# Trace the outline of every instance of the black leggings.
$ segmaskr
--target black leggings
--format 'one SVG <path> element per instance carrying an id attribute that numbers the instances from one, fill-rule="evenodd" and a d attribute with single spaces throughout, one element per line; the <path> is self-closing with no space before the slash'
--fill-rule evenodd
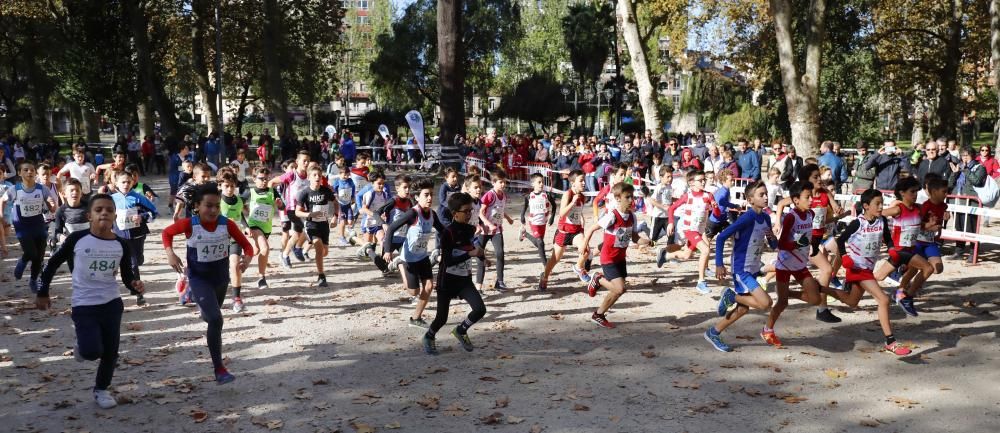
<path id="1" fill-rule="evenodd" d="M 459 332 L 463 334 L 484 316 L 486 312 L 484 301 L 472 282 L 471 277 L 462 277 L 443 273 L 437 288 L 437 307 L 434 318 L 427 332 L 427 336 L 433 337 L 447 322 L 451 300 L 457 298 L 463 299 L 471 306 L 471 311 L 459 326 Z"/>
<path id="2" fill-rule="evenodd" d="M 140 275 L 139 270 L 140 265 L 144 264 L 144 244 L 146 240 L 146 236 L 142 236 L 142 237 L 130 239 L 126 239 L 126 242 L 129 248 L 133 275 L 138 276 Z M 129 291 L 134 295 L 139 294 L 130 286 Z"/>
<path id="3" fill-rule="evenodd" d="M 504 245 L 504 241 L 502 233 L 498 233 L 493 235 L 480 235 L 480 246 L 485 250 L 487 241 L 492 241 L 494 249 L 497 273 L 497 281 L 501 283 L 504 279 L 504 258 L 505 254 Z M 485 267 L 481 257 L 477 271 L 477 276 L 476 280 L 477 284 L 482 284 L 485 277 Z"/>
<path id="4" fill-rule="evenodd" d="M 27 236 L 19 239 L 22 250 L 22 256 L 21 260 L 26 263 L 30 263 L 30 279 L 34 280 L 37 279 L 42 269 L 45 251 L 47 244 L 47 237 L 43 235 L 44 236 L 36 237 Z"/>
<path id="5" fill-rule="evenodd" d="M 547 259 L 546 252 L 545 243 L 543 238 L 537 238 L 533 236 L 529 231 L 525 236 L 536 248 L 540 259 L 543 266 L 547 264 Z"/>
<path id="6" fill-rule="evenodd" d="M 71 316 L 74 323 L 77 341 L 77 349 L 81 357 L 91 361 L 100 359 L 94 390 L 107 390 L 112 380 L 117 360 L 120 340 L 120 327 L 124 307 L 121 298 L 117 298 L 105 304 L 72 307 L 72 312 Z"/>
<path id="7" fill-rule="evenodd" d="M 657 241 L 661 237 L 666 234 L 666 230 L 668 225 L 668 217 L 656 217 L 654 219 L 650 238 L 653 241 Z"/>
<path id="8" fill-rule="evenodd" d="M 223 319 L 220 307 L 224 301 L 229 283 L 209 283 L 188 278 L 192 296 L 201 311 L 201 317 L 208 324 L 207 335 L 207 343 L 214 368 L 219 369 L 223 367 L 221 352 L 222 341 L 221 337 L 223 325 Z"/>

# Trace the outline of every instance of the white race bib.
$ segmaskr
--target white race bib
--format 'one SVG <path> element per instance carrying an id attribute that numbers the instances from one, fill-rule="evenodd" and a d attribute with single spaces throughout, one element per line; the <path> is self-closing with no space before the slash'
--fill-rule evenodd
<path id="1" fill-rule="evenodd" d="M 626 248 L 629 244 L 631 240 L 632 236 L 631 227 L 621 227 L 616 229 L 614 234 L 615 238 L 614 247 L 619 249 Z"/>
<path id="2" fill-rule="evenodd" d="M 410 251 L 416 254 L 423 254 L 427 252 L 428 248 L 428 244 L 431 237 L 431 233 L 423 233 L 416 236 L 416 237 L 410 245 Z"/>
<path id="3" fill-rule="evenodd" d="M 470 264 L 471 260 L 465 260 L 465 261 L 449 266 L 445 270 L 445 272 L 453 275 L 460 276 L 471 276 L 471 266 Z"/>
<path id="4" fill-rule="evenodd" d="M 902 228 L 900 234 L 899 238 L 899 242 L 901 247 L 909 247 L 914 246 L 919 232 L 919 226 L 908 226 Z"/>
<path id="5" fill-rule="evenodd" d="M 813 229 L 817 229 L 816 230 L 824 228 L 825 221 L 827 209 L 826 207 L 820 207 L 818 208 L 814 208 Z"/>
<path id="6" fill-rule="evenodd" d="M 311 205 L 311 212 L 317 214 L 309 219 L 313 221 L 327 221 L 329 217 L 328 216 L 329 207 L 328 203 L 323 205 Z"/>
<path id="7" fill-rule="evenodd" d="M 90 251 L 83 259 L 88 278 L 95 281 L 104 282 L 114 282 L 119 264 L 118 261 L 120 257 L 113 252 L 107 251 Z"/>
<path id="8" fill-rule="evenodd" d="M 133 221 L 133 217 L 138 215 L 138 208 L 130 208 L 123 210 L 119 210 L 116 216 L 116 224 L 120 230 L 128 230 L 136 228 L 140 226 L 140 224 Z"/>
<path id="9" fill-rule="evenodd" d="M 21 198 L 18 204 L 21 217 L 31 217 L 41 215 L 44 207 L 44 198 L 32 196 L 30 197 L 25 196 Z"/>
<path id="10" fill-rule="evenodd" d="M 249 216 L 249 220 L 252 221 L 261 222 L 265 223 L 271 221 L 273 212 L 274 210 L 273 206 L 265 204 L 254 204 L 251 208 Z"/>
<path id="11" fill-rule="evenodd" d="M 195 242 L 195 246 L 197 250 L 197 261 L 203 263 L 213 262 L 225 259 L 229 254 L 229 239 L 206 239 Z"/>

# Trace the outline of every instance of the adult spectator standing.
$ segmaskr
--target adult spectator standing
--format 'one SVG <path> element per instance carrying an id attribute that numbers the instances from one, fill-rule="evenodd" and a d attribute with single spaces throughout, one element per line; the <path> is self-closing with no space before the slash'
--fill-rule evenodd
<path id="1" fill-rule="evenodd" d="M 185 160 L 191 161 L 190 150 L 186 143 L 182 143 L 177 152 L 171 155 L 168 164 L 167 170 L 168 182 L 170 189 L 170 196 L 169 207 L 173 207 L 173 204 L 176 193 L 180 183 L 182 165 Z"/>
<path id="2" fill-rule="evenodd" d="M 536 141 L 535 145 L 534 156 L 534 161 L 542 163 L 549 163 L 549 152 L 545 145 L 540 141 Z"/>
<path id="3" fill-rule="evenodd" d="M 821 154 L 818 159 L 820 166 L 830 167 L 836 193 L 840 193 L 840 186 L 848 181 L 848 176 L 844 161 L 833 152 L 833 143 L 829 141 L 823 141 L 820 146 L 820 150 Z"/>
<path id="4" fill-rule="evenodd" d="M 757 152 L 748 148 L 748 142 L 744 139 L 740 139 L 737 144 L 738 150 L 738 156 L 737 163 L 739 167 L 740 177 L 756 180 L 760 179 L 761 169 L 759 156 Z"/>
<path id="5" fill-rule="evenodd" d="M 143 174 L 141 160 L 140 156 L 141 148 L 141 144 L 138 139 L 134 136 L 130 136 L 127 142 L 127 160 L 129 164 L 135 164 L 140 167 L 140 174 Z"/>
<path id="6" fill-rule="evenodd" d="M 640 159 L 640 153 L 639 148 L 640 144 L 640 140 L 637 136 L 630 141 L 627 140 L 625 143 L 625 147 L 622 151 L 619 160 L 620 162 L 629 164 L 631 165 L 635 160 Z"/>
<path id="7" fill-rule="evenodd" d="M 783 158 L 782 148 L 780 142 L 774 142 L 768 146 L 762 147 L 761 173 L 765 173 L 769 172 L 770 168 L 778 166 L 777 162 Z"/>
<path id="8" fill-rule="evenodd" d="M 141 148 L 142 165 L 144 173 L 151 173 L 154 164 L 155 148 L 152 138 L 145 135 Z"/>
<path id="9" fill-rule="evenodd" d="M 861 140 L 859 140 L 856 146 L 857 154 L 855 161 L 853 173 L 854 177 L 853 186 L 855 192 L 866 190 L 873 187 L 876 174 L 875 169 L 867 168 L 869 161 L 875 158 L 876 154 L 868 152 L 868 144 Z"/>
<path id="10" fill-rule="evenodd" d="M 340 148 L 340 154 L 344 157 L 346 167 L 353 167 L 357 154 L 356 145 L 351 132 L 345 130 Z"/>
<path id="11" fill-rule="evenodd" d="M 221 163 L 223 148 L 217 132 L 213 132 L 205 143 L 204 150 L 207 161 L 213 164 L 218 167 Z"/>
<path id="12" fill-rule="evenodd" d="M 619 161 L 621 157 L 622 149 L 619 145 L 617 141 L 617 136 L 611 136 L 608 143 L 607 148 L 611 156 L 612 160 Z"/>
<path id="13" fill-rule="evenodd" d="M 988 145 L 982 145 L 979 150 L 979 154 L 976 156 L 976 160 L 981 164 L 982 164 L 988 176 L 995 178 L 1000 177 L 1000 162 L 992 155 L 992 151 Z"/>
<path id="14" fill-rule="evenodd" d="M 695 143 L 689 147 L 691 149 L 692 155 L 700 161 L 704 161 L 708 154 L 708 149 L 705 143 L 701 140 L 691 140 Z"/>
<path id="15" fill-rule="evenodd" d="M 962 149 L 960 152 L 961 162 L 957 164 L 951 162 L 950 166 L 955 175 L 953 193 L 958 195 L 977 196 L 976 187 L 981 187 L 985 184 L 987 175 L 984 166 L 973 158 L 971 149 Z M 955 217 L 955 230 L 971 233 L 976 229 L 978 222 L 978 216 L 967 214 Z M 956 241 L 956 250 L 950 259 L 961 260 L 966 252 L 966 241 Z"/>
<path id="16" fill-rule="evenodd" d="M 894 189 L 899 177 L 900 172 L 904 169 L 912 173 L 908 158 L 903 157 L 901 151 L 896 145 L 895 141 L 891 139 L 886 139 L 876 156 L 868 161 L 865 167 L 876 171 L 875 183 L 874 188 L 885 190 L 890 190 Z"/>
<path id="17" fill-rule="evenodd" d="M 792 145 L 786 144 L 784 146 L 785 155 L 781 161 L 782 167 L 780 180 L 784 188 L 788 189 L 791 184 L 798 180 L 799 172 L 804 164 L 803 159 L 797 155 L 796 149 Z"/>
<path id="18" fill-rule="evenodd" d="M 926 158 L 920 161 L 915 171 L 915 177 L 919 180 L 921 184 L 924 184 L 927 175 L 931 173 L 937 174 L 943 179 L 947 180 L 951 179 L 952 173 L 950 165 L 951 161 L 948 157 L 942 154 L 942 150 L 937 142 L 932 140 L 927 143 L 925 148 Z"/>
<path id="19" fill-rule="evenodd" d="M 384 143 L 384 139 L 380 133 L 374 133 L 369 143 L 374 161 L 380 162 L 385 160 Z M 455 143 L 457 148 L 462 148 L 464 143 L 462 139 L 459 135 L 455 135 Z"/>

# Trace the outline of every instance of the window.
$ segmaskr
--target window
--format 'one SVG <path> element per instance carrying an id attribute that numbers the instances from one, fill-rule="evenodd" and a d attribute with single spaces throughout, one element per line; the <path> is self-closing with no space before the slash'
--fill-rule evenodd
<path id="1" fill-rule="evenodd" d="M 489 109 L 491 112 L 496 110 L 496 100 L 494 99 L 489 99 Z"/>
<path id="2" fill-rule="evenodd" d="M 357 5 L 358 9 L 363 10 L 368 10 L 369 8 L 369 0 L 357 0 Z"/>
<path id="3" fill-rule="evenodd" d="M 677 111 L 679 106 L 680 106 L 680 95 L 673 95 L 672 99 L 674 111 Z"/>
<path id="4" fill-rule="evenodd" d="M 681 76 L 679 72 L 675 72 L 673 80 L 673 84 L 672 87 L 676 89 L 681 89 Z"/>
<path id="5" fill-rule="evenodd" d="M 355 0 L 342 0 L 342 4 L 344 9 L 349 9 L 353 7 L 355 3 Z"/>
<path id="6" fill-rule="evenodd" d="M 359 25 L 368 25 L 369 23 L 369 17 L 360 15 L 357 18 L 356 23 Z"/>
<path id="7" fill-rule="evenodd" d="M 362 92 L 367 92 L 365 83 L 359 83 L 359 91 Z"/>

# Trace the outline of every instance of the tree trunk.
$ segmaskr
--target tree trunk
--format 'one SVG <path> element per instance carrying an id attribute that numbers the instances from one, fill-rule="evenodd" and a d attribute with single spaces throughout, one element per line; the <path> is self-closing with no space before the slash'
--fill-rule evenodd
<path id="1" fill-rule="evenodd" d="M 630 64 L 637 84 L 639 101 L 644 117 L 645 128 L 654 131 L 662 131 L 662 124 L 657 107 L 657 99 L 656 92 L 649 75 L 649 66 L 644 46 L 639 36 L 636 13 L 630 0 L 618 0 L 617 5 L 618 16 L 621 23 L 625 43 L 629 52 Z"/>
<path id="2" fill-rule="evenodd" d="M 236 113 L 235 126 L 235 136 L 242 136 L 242 129 L 247 105 L 248 107 L 248 98 L 250 86 L 250 82 L 245 82 L 240 96 L 238 108 Z"/>
<path id="3" fill-rule="evenodd" d="M 440 126 L 440 142 L 444 145 L 453 145 L 455 136 L 465 132 L 464 110 L 464 98 L 465 74 L 463 62 L 464 56 L 464 48 L 462 44 L 462 20 L 463 0 L 438 0 L 436 17 L 437 25 L 438 57 L 441 89 L 440 96 L 441 119 Z"/>
<path id="4" fill-rule="evenodd" d="M 159 65 L 154 62 L 148 34 L 149 30 L 149 24 L 146 9 L 147 0 L 142 1 L 129 1 L 123 2 L 129 23 L 135 50 L 140 87 L 150 98 L 153 107 L 158 114 L 162 132 L 165 137 L 176 137 L 182 134 L 173 103 L 165 92 Z"/>
<path id="5" fill-rule="evenodd" d="M 951 10 L 952 14 L 948 32 L 948 38 L 946 44 L 946 51 L 940 72 L 939 79 L 941 85 L 937 110 L 938 123 L 935 128 L 935 133 L 939 136 L 945 136 L 951 138 L 957 138 L 955 133 L 958 122 L 957 107 L 958 92 L 957 81 L 962 58 L 963 8 L 963 0 L 953 0 Z"/>
<path id="6" fill-rule="evenodd" d="M 24 70 L 28 86 L 29 108 L 30 115 L 29 134 L 39 139 L 47 138 L 50 133 L 46 117 L 48 108 L 48 101 L 51 87 L 46 76 L 38 62 L 38 57 L 43 52 L 30 35 L 23 51 L 26 66 Z"/>
<path id="7" fill-rule="evenodd" d="M 82 112 L 83 124 L 85 132 L 85 139 L 87 143 L 96 143 L 100 142 L 100 122 L 97 113 L 88 109 L 83 109 Z"/>
<path id="8" fill-rule="evenodd" d="M 142 97 L 137 107 L 138 118 L 141 136 L 143 137 L 147 136 L 151 137 L 155 136 L 155 116 L 154 111 L 148 100 L 141 100 L 143 99 L 148 99 Z"/>
<path id="9" fill-rule="evenodd" d="M 209 133 L 213 132 L 219 124 L 218 117 L 217 95 L 209 76 L 209 69 L 206 48 L 206 31 L 211 24 L 211 9 L 206 0 L 192 0 L 191 4 L 192 14 L 191 32 L 192 42 L 192 59 L 195 81 L 202 99 L 202 107 L 207 116 L 207 124 Z"/>
<path id="10" fill-rule="evenodd" d="M 991 48 L 992 72 L 993 76 L 995 93 L 1000 96 L 1000 0 L 991 0 L 990 6 L 991 30 L 990 36 Z M 994 155 L 1000 154 L 1000 120 L 996 120 L 994 124 L 994 139 L 996 148 Z M 1000 97 L 998 97 L 998 113 L 1000 113 Z"/>
<path id="11" fill-rule="evenodd" d="M 803 71 L 799 71 L 793 46 L 792 8 L 789 0 L 769 0 L 772 19 L 774 20 L 779 59 L 779 64 L 792 134 L 792 143 L 795 147 L 798 155 L 804 158 L 817 154 L 819 142 L 819 127 L 818 116 L 819 86 L 823 40 L 825 32 L 826 0 L 811 0 L 808 15 L 808 23 L 805 27 L 805 58 Z"/>
<path id="12" fill-rule="evenodd" d="M 913 106 L 913 126 L 911 134 L 911 142 L 914 146 L 924 140 L 924 123 L 923 119 L 924 115 L 924 103 L 919 99 L 915 99 Z"/>
<path id="13" fill-rule="evenodd" d="M 291 119 L 288 113 L 288 97 L 287 90 L 281 75 L 281 69 L 282 63 L 279 52 L 283 33 L 282 28 L 282 22 L 283 12 L 279 5 L 277 0 L 263 0 L 263 9 L 262 55 L 264 66 L 265 104 L 275 119 L 276 136 L 280 138 L 293 132 Z"/>

